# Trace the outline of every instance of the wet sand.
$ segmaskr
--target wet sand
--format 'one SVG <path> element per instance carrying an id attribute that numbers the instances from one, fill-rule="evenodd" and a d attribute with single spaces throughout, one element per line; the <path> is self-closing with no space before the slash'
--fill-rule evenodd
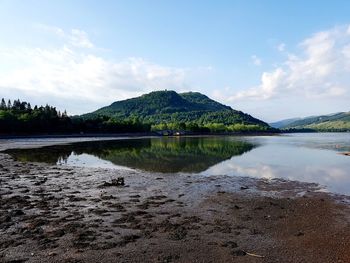
<path id="1" fill-rule="evenodd" d="M 162 174 L 110 169 L 98 169 L 57 166 L 35 163 L 21 163 L 14 160 L 8 155 L 0 153 L 0 262 L 220 262 L 350 262 L 350 212 L 348 202 L 348 197 L 332 195 L 318 191 L 317 185 L 286 181 L 222 176 L 208 177 L 180 174 Z M 119 186 L 113 185 L 112 180 L 123 176 L 126 185 Z"/>

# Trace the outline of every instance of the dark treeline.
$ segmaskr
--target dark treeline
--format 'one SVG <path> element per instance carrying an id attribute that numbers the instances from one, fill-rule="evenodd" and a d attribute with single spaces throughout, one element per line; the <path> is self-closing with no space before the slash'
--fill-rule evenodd
<path id="1" fill-rule="evenodd" d="M 84 120 L 80 118 L 72 118 L 67 115 L 66 111 L 62 112 L 59 111 L 54 107 L 48 105 L 44 106 L 36 106 L 32 107 L 30 103 L 14 100 L 13 103 L 9 100 L 2 99 L 0 105 L 0 134 L 51 134 L 74 133 L 107 133 L 130 132 L 145 132 L 150 131 L 151 126 L 140 122 L 135 118 L 122 120 L 117 120 L 113 118 L 100 116 L 92 119 L 88 119 Z"/>
<path id="2" fill-rule="evenodd" d="M 10 100 L 6 103 L 4 99 L 2 99 L 0 105 L 0 133 L 24 133 L 22 134 L 40 133 L 63 132 L 66 128 L 71 126 L 71 121 L 65 112 L 62 113 L 56 110 L 56 108 L 46 105 L 45 107 L 41 106 L 40 107 L 36 106 L 32 108 L 31 104 L 26 102 L 22 102 L 19 100 L 14 100 L 12 104 Z"/>

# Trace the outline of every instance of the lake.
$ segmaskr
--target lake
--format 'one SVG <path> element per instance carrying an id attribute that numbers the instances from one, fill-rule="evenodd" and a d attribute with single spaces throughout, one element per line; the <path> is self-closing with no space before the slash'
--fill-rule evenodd
<path id="1" fill-rule="evenodd" d="M 292 134 L 276 136 L 265 136 L 239 137 L 231 136 L 148 138 L 79 142 L 33 149 L 14 149 L 5 151 L 17 160 L 27 162 L 42 162 L 61 165 L 91 167 L 127 169 L 135 169 L 150 172 L 199 174 L 207 176 L 219 175 L 238 176 L 245 176 L 270 179 L 280 178 L 320 184 L 325 190 L 342 194 L 350 194 L 350 157 L 338 153 L 350 151 L 350 133 L 310 133 L 308 134 Z"/>

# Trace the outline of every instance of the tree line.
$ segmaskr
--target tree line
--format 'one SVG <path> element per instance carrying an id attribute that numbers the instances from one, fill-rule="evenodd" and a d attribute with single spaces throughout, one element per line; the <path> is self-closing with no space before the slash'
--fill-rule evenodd
<path id="1" fill-rule="evenodd" d="M 3 97 L 0 104 L 0 134 L 58 134 L 81 133 L 107 133 L 130 132 L 143 132 L 150 131 L 150 125 L 144 124 L 135 119 L 118 120 L 113 118 L 101 116 L 86 120 L 78 117 L 74 118 L 67 115 L 66 111 L 60 112 L 54 107 L 49 105 L 43 106 L 36 106 L 32 107 L 30 103 L 20 101 L 19 99 L 12 102 L 8 99 L 7 103 Z"/>
<path id="2" fill-rule="evenodd" d="M 143 120 L 142 121 L 136 116 L 125 118 L 110 117 L 101 115 L 95 116 L 88 118 L 74 117 L 68 116 L 66 111 L 61 112 L 54 107 L 49 105 L 43 106 L 36 106 L 32 107 L 30 103 L 18 100 L 12 101 L 8 99 L 7 103 L 3 97 L 0 104 L 0 134 L 4 135 L 19 134 L 60 134 L 83 133 L 118 133 L 141 132 L 148 132 L 161 130 L 184 131 L 196 133 L 225 132 L 260 132 L 269 131 L 268 127 L 258 125 L 238 123 L 229 125 L 222 123 L 198 123 L 194 121 L 186 122 L 166 122 L 158 124 Z"/>
<path id="3" fill-rule="evenodd" d="M 242 132 L 263 132 L 272 131 L 272 129 L 265 126 L 254 124 L 244 124 L 240 123 L 232 124 L 228 125 L 223 123 L 208 123 L 202 124 L 204 123 L 190 122 L 171 122 L 169 123 L 164 123 L 152 125 L 151 128 L 152 131 L 162 130 L 183 131 L 190 131 L 196 133 L 196 132 L 201 133 L 208 133 L 212 132 L 219 133 Z"/>

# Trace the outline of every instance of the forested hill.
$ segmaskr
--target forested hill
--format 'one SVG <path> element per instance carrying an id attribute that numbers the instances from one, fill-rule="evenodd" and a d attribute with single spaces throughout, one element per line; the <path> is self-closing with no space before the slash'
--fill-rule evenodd
<path id="1" fill-rule="evenodd" d="M 294 130 L 292 129 L 299 130 L 304 130 L 302 129 L 313 131 L 323 131 L 327 132 L 336 131 L 342 132 L 343 131 L 350 131 L 350 112 L 342 112 L 328 115 L 314 116 L 296 120 L 281 127 L 281 129 Z"/>
<path id="2" fill-rule="evenodd" d="M 94 112 L 80 116 L 84 118 L 93 118 L 99 116 L 106 116 L 113 117 L 117 119 L 133 118 L 137 118 L 142 122 L 149 123 L 153 125 L 168 123 L 194 123 L 200 126 L 221 125 L 225 126 L 232 125 L 254 125 L 265 129 L 269 128 L 268 124 L 240 111 L 235 110 L 228 106 L 219 103 L 198 92 L 177 93 L 174 91 L 166 91 L 157 91 L 134 98 L 115 102 L 109 106 L 101 108 Z"/>
<path id="3" fill-rule="evenodd" d="M 110 106 L 104 107 L 88 115 L 103 115 L 119 117 L 128 117 L 135 115 L 141 118 L 152 115 L 170 114 L 182 112 L 205 111 L 209 111 L 230 110 L 231 108 L 210 99 L 204 95 L 199 93 L 191 92 L 179 94 L 174 91 L 156 91 L 135 98 L 114 102 Z"/>
<path id="4" fill-rule="evenodd" d="M 213 132 L 217 133 L 238 132 L 256 132 L 275 131 L 265 123 L 249 115 L 221 104 L 200 93 L 191 92 L 179 94 L 173 91 L 161 91 L 149 93 L 140 97 L 117 102 L 91 113 L 80 116 L 69 117 L 65 111 L 61 112 L 49 105 L 32 107 L 29 103 L 17 100 L 5 102 L 3 98 L 0 103 L 0 135 L 33 134 L 59 134 L 82 133 L 119 133 L 140 132 L 145 133 L 162 130 L 181 131 L 196 133 L 208 133 Z"/>

